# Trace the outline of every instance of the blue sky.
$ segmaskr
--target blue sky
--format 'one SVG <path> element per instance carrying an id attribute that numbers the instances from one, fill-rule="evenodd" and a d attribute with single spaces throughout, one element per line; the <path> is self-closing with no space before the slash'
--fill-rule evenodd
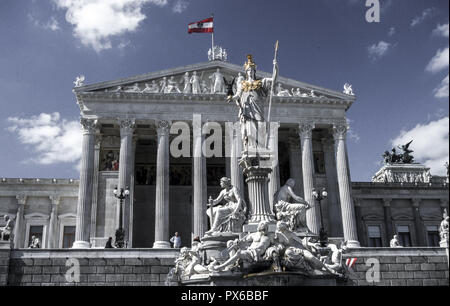
<path id="1" fill-rule="evenodd" d="M 368 23 L 365 19 L 367 8 L 364 0 L 189 0 L 0 0 L 0 135 L 1 177 L 41 177 L 78 178 L 76 166 L 79 162 L 78 110 L 72 90 L 75 76 L 85 74 L 86 84 L 122 78 L 144 73 L 206 61 L 211 37 L 207 34 L 187 35 L 187 24 L 215 14 L 215 42 L 227 49 L 230 63 L 242 64 L 247 53 L 253 53 L 260 70 L 271 71 L 274 41 L 280 40 L 279 65 L 281 75 L 298 80 L 340 91 L 345 82 L 352 84 L 358 99 L 347 113 L 351 126 L 348 148 L 352 181 L 368 181 L 380 166 L 382 152 L 396 144 L 414 139 L 412 149 L 416 151 L 416 159 L 430 166 L 434 175 L 444 174 L 444 162 L 448 160 L 448 131 L 449 109 L 448 90 L 449 0 L 381 0 L 381 23 Z"/>

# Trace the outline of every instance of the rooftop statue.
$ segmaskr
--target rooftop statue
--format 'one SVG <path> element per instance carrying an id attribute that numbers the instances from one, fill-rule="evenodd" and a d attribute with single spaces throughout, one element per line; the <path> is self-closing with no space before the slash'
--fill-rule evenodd
<path id="1" fill-rule="evenodd" d="M 195 94 L 201 94 L 202 92 L 201 83 L 199 76 L 198 76 L 196 71 L 194 71 L 190 79 L 190 82 L 192 86 L 192 93 Z"/>
<path id="2" fill-rule="evenodd" d="M 216 72 L 215 72 L 208 78 L 212 80 L 211 83 L 211 94 L 220 94 L 225 93 L 225 86 L 223 74 L 220 72 L 220 68 L 217 68 Z"/>
<path id="3" fill-rule="evenodd" d="M 348 95 L 352 95 L 353 97 L 354 93 L 352 87 L 353 86 L 347 83 L 344 84 L 344 89 L 343 93 Z"/>
<path id="4" fill-rule="evenodd" d="M 410 146 L 413 141 L 412 139 L 410 142 L 406 144 L 401 146 L 396 146 L 404 152 L 400 154 L 397 154 L 397 151 L 395 147 L 390 151 L 392 152 L 386 151 L 384 152 L 382 156 L 386 164 L 397 164 L 401 163 L 406 164 L 410 164 L 414 162 L 414 157 L 410 154 L 414 152 L 414 151 L 409 149 Z"/>
<path id="5" fill-rule="evenodd" d="M 157 85 L 155 80 L 152 80 L 151 84 L 145 83 L 145 87 L 142 92 L 143 93 L 159 93 L 159 86 Z"/>
<path id="6" fill-rule="evenodd" d="M 85 76 L 83 75 L 79 75 L 81 76 L 77 76 L 75 81 L 74 82 L 75 87 L 80 87 L 84 85 L 83 83 L 85 80 Z"/>
<path id="7" fill-rule="evenodd" d="M 440 237 L 442 242 L 447 242 L 448 244 L 449 238 L 449 218 L 447 210 L 445 208 L 443 215 L 443 220 L 440 225 Z"/>
<path id="8" fill-rule="evenodd" d="M 184 87 L 183 89 L 183 93 L 186 94 L 190 94 L 192 92 L 192 88 L 190 80 L 191 80 L 190 75 L 189 77 L 189 72 L 186 72 L 183 78 Z"/>

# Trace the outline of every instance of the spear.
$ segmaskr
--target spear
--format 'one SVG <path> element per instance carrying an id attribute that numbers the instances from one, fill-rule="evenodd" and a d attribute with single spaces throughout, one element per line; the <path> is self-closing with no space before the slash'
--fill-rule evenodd
<path id="1" fill-rule="evenodd" d="M 266 148 L 268 148 L 268 142 L 270 134 L 270 127 L 271 109 L 273 96 L 275 81 L 276 83 L 277 71 L 277 56 L 279 44 L 279 42 L 277 39 L 275 46 L 275 53 L 274 57 L 273 70 L 271 88 L 269 98 L 269 104 L 268 115 L 267 119 L 268 129 L 266 141 Z"/>

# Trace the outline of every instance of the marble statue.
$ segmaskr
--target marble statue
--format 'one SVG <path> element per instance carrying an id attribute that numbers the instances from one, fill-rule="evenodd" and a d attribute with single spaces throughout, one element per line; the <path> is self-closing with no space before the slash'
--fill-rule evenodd
<path id="1" fill-rule="evenodd" d="M 202 80 L 200 85 L 201 87 L 201 92 L 199 93 L 205 94 L 209 94 L 210 92 L 208 85 L 205 80 Z"/>
<path id="2" fill-rule="evenodd" d="M 29 247 L 30 248 L 41 248 L 40 241 L 39 237 L 34 236 L 33 235 L 31 239 L 31 243 Z"/>
<path id="3" fill-rule="evenodd" d="M 14 239 L 14 228 L 15 224 L 14 220 L 9 217 L 8 215 L 4 215 L 5 226 L 0 228 L 0 240 L 5 241 L 13 241 Z"/>
<path id="4" fill-rule="evenodd" d="M 278 83 L 277 86 L 276 91 L 276 95 L 279 97 L 289 97 L 292 95 L 289 92 L 289 90 L 284 89 L 281 84 L 282 83 Z"/>
<path id="5" fill-rule="evenodd" d="M 211 94 L 215 94 L 218 93 L 220 94 L 225 93 L 225 88 L 224 77 L 222 73 L 220 72 L 220 68 L 217 68 L 216 72 L 215 72 L 208 78 L 212 80 L 211 85 Z"/>
<path id="6" fill-rule="evenodd" d="M 256 79 L 256 65 L 251 55 L 248 55 L 244 68 L 246 79 L 242 82 L 242 86 L 233 97 L 227 97 L 229 102 L 235 101 L 235 102 L 239 108 L 239 116 L 241 124 L 241 135 L 245 151 L 250 147 L 256 148 L 258 144 L 258 135 L 257 130 L 258 122 L 264 122 L 264 112 L 261 108 L 266 98 L 270 91 L 271 84 L 273 78 Z M 275 70 L 276 72 L 274 78 L 276 79 L 277 72 L 278 70 L 276 61 L 274 61 Z"/>
<path id="7" fill-rule="evenodd" d="M 302 95 L 300 88 L 297 88 L 295 91 L 294 88 L 291 89 L 292 96 L 297 97 L 301 97 Z"/>
<path id="8" fill-rule="evenodd" d="M 113 91 L 116 92 L 122 92 L 123 91 L 123 87 L 121 86 L 117 86 L 117 88 Z"/>
<path id="9" fill-rule="evenodd" d="M 160 84 L 160 92 L 163 93 L 167 93 L 167 85 L 168 85 L 167 81 L 167 77 L 162 77 L 164 78 L 160 81 L 159 86 Z"/>
<path id="10" fill-rule="evenodd" d="M 186 72 L 183 78 L 184 87 L 183 89 L 183 93 L 186 94 L 190 94 L 192 92 L 192 88 L 190 80 L 189 72 Z"/>
<path id="11" fill-rule="evenodd" d="M 390 246 L 391 248 L 395 248 L 402 247 L 399 241 L 398 236 L 399 235 L 394 235 L 390 242 Z"/>
<path id="12" fill-rule="evenodd" d="M 271 258 L 271 239 L 268 235 L 268 230 L 269 222 L 265 221 L 261 221 L 258 225 L 257 232 L 251 233 L 240 239 L 233 242 L 230 247 L 235 249 L 235 253 L 230 258 L 220 265 L 214 265 L 210 267 L 210 270 L 215 271 L 225 271 L 239 262 L 257 263 Z"/>
<path id="13" fill-rule="evenodd" d="M 352 90 L 352 85 L 351 85 L 347 83 L 344 84 L 344 89 L 343 93 L 345 94 L 354 96 L 353 89 Z"/>
<path id="14" fill-rule="evenodd" d="M 440 229 L 439 229 L 441 241 L 446 242 L 450 241 L 449 240 L 449 218 L 448 214 L 447 209 L 445 209 L 443 215 L 443 220 L 440 225 Z"/>
<path id="15" fill-rule="evenodd" d="M 314 90 L 311 90 L 309 96 L 310 97 L 316 98 L 317 97 Z"/>
<path id="16" fill-rule="evenodd" d="M 85 76 L 83 75 L 79 75 L 81 76 L 77 76 L 75 81 L 74 82 L 75 87 L 80 87 L 84 85 L 83 83 L 85 80 Z"/>
<path id="17" fill-rule="evenodd" d="M 214 52 L 213 54 L 211 47 L 208 51 L 208 57 L 209 61 L 219 60 L 222 61 L 226 61 L 227 59 L 227 54 L 226 49 L 223 48 L 219 46 L 214 46 Z"/>
<path id="18" fill-rule="evenodd" d="M 133 92 L 140 93 L 141 91 L 140 87 L 139 89 L 139 85 L 140 84 L 136 83 L 134 85 L 125 90 L 125 92 Z"/>
<path id="19" fill-rule="evenodd" d="M 299 230 L 309 232 L 308 228 L 306 224 L 306 212 L 311 206 L 302 198 L 294 193 L 293 189 L 295 185 L 295 179 L 290 178 L 283 187 L 282 187 L 275 193 L 274 198 L 274 210 L 277 220 L 286 222 L 289 226 L 290 230 L 295 231 Z"/>
<path id="20" fill-rule="evenodd" d="M 155 80 L 152 80 L 151 84 L 145 83 L 145 87 L 142 92 L 143 93 L 159 93 L 159 86 L 157 85 Z"/>
<path id="21" fill-rule="evenodd" d="M 241 232 L 242 226 L 245 220 L 247 211 L 247 206 L 242 195 L 240 190 L 236 187 L 232 186 L 230 178 L 223 177 L 220 181 L 220 185 L 223 189 L 215 200 L 211 198 L 209 200 L 207 212 L 208 217 L 212 220 L 212 227 L 205 235 L 213 235 L 220 232 Z M 223 205 L 218 205 L 224 202 L 226 203 Z"/>
<path id="22" fill-rule="evenodd" d="M 169 93 L 169 94 L 174 92 L 177 93 L 181 93 L 181 91 L 178 86 L 178 83 L 175 81 L 174 76 L 171 76 L 167 82 L 167 84 L 166 88 L 165 93 Z"/>
<path id="23" fill-rule="evenodd" d="M 200 243 L 196 242 L 192 242 L 192 246 L 191 250 L 186 247 L 181 248 L 179 257 L 175 261 L 175 266 L 174 273 L 184 278 L 189 278 L 193 275 L 198 274 L 203 274 L 208 273 L 208 269 L 201 264 L 202 258 L 200 253 L 201 249 Z"/>
<path id="24" fill-rule="evenodd" d="M 275 233 L 277 242 L 279 245 L 278 247 L 281 264 L 286 270 L 302 270 L 306 272 L 312 272 L 316 270 L 327 272 L 334 275 L 341 275 L 337 270 L 342 266 L 336 266 L 337 262 L 332 262 L 338 260 L 338 254 L 332 252 L 331 256 L 328 260 L 322 259 L 318 251 L 320 243 L 315 242 L 311 242 L 311 238 L 306 238 L 300 239 L 295 233 L 291 231 L 286 223 L 280 220 L 277 224 L 277 228 Z M 330 264 L 324 264 L 327 260 Z M 343 252 L 342 251 L 337 251 L 337 246 L 335 252 Z M 333 260 L 333 254 L 335 258 Z"/>
<path id="25" fill-rule="evenodd" d="M 192 86 L 192 93 L 195 94 L 201 94 L 202 92 L 202 90 L 199 76 L 198 76 L 196 71 L 194 71 L 190 79 L 190 82 Z"/>

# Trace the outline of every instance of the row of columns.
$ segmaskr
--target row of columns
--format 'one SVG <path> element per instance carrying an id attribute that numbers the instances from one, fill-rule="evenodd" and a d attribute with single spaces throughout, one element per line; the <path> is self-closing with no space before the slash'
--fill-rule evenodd
<path id="1" fill-rule="evenodd" d="M 73 248 L 84 248 L 89 247 L 91 224 L 91 206 L 93 195 L 94 152 L 96 121 L 82 118 L 81 122 L 83 129 L 82 155 L 79 193 L 77 211 L 77 220 L 76 239 Z M 155 213 L 155 237 L 154 248 L 165 248 L 171 246 L 167 240 L 169 236 L 169 144 L 170 122 L 162 120 L 157 122 L 157 167 Z M 330 190 L 333 194 L 339 193 L 344 237 L 350 247 L 359 247 L 356 227 L 354 207 L 352 201 L 345 137 L 347 129 L 346 125 L 334 126 L 333 132 L 336 151 L 335 159 L 338 190 L 333 190 L 333 184 L 329 184 Z M 194 120 L 193 154 L 194 216 L 193 235 L 203 236 L 206 229 L 205 205 L 207 201 L 206 196 L 206 161 L 203 152 L 203 136 L 202 129 L 194 125 L 202 122 L 200 114 L 200 120 Z M 313 191 L 314 187 L 314 164 L 312 142 L 312 132 L 315 124 L 302 122 L 299 126 L 303 189 L 305 200 L 309 203 L 314 203 Z M 132 187 L 132 182 L 135 144 L 133 147 L 134 120 L 126 119 L 120 121 L 120 135 L 121 139 L 118 188 Z M 280 124 L 271 124 L 271 131 L 269 141 L 269 146 L 275 154 L 271 164 L 272 168 L 269 185 L 269 200 L 272 207 L 274 193 L 280 188 L 278 156 L 278 129 Z M 243 190 L 242 170 L 237 166 L 242 144 L 238 126 L 234 126 L 231 138 L 230 174 L 233 185 Z M 314 205 L 307 213 L 307 224 L 311 231 L 319 234 L 320 226 L 319 206 Z M 130 220 L 130 199 L 126 199 L 124 216 L 126 235 L 125 239 L 128 240 Z M 325 163 L 332 163 L 333 158 L 329 149 L 328 155 L 325 151 Z M 335 214 L 338 204 L 331 207 L 331 214 Z"/>

